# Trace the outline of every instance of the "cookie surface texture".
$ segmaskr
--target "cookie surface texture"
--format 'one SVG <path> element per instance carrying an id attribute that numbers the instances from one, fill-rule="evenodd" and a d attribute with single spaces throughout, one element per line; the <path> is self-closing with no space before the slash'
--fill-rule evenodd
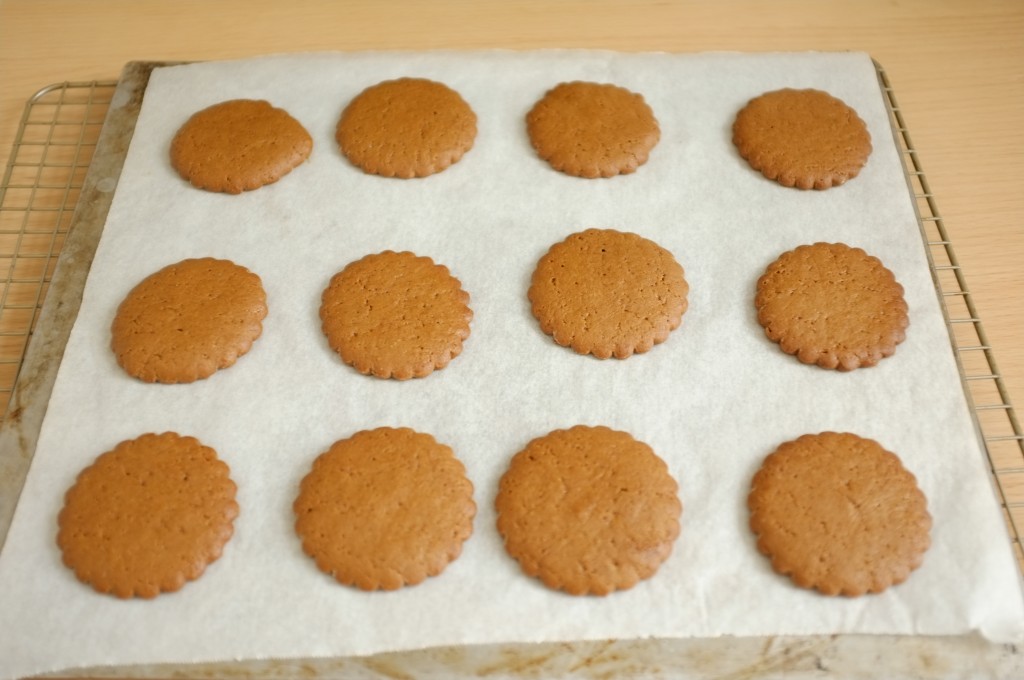
<path id="1" fill-rule="evenodd" d="M 119 306 L 112 325 L 112 348 L 118 362 L 127 373 L 146 382 L 187 383 L 208 377 L 218 370 L 233 365 L 238 358 L 248 352 L 254 341 L 262 334 L 262 321 L 267 315 L 266 297 L 260 278 L 246 268 L 226 260 L 202 258 L 185 260 L 168 266 L 149 276 L 132 289 Z"/>
<path id="2" fill-rule="evenodd" d="M 546 586 L 575 595 L 603 595 L 628 588 L 653 576 L 670 553 L 680 530 L 681 504 L 676 483 L 663 460 L 646 445 L 626 433 L 603 427 L 577 426 L 567 430 L 557 430 L 534 440 L 514 456 L 500 482 L 496 499 L 497 525 L 507 550 L 526 574 L 540 579 Z"/>
<path id="3" fill-rule="evenodd" d="M 567 174 L 584 178 L 612 177 L 633 172 L 647 161 L 650 153 L 660 139 L 659 123 L 641 95 L 611 84 L 575 81 L 559 84 L 544 95 L 527 114 L 527 132 L 537 154 L 555 169 Z"/>
<path id="4" fill-rule="evenodd" d="M 784 352 L 795 355 L 801 362 L 844 371 L 876 365 L 881 359 L 893 355 L 897 345 L 904 340 L 909 323 L 908 306 L 903 297 L 903 288 L 881 261 L 859 249 L 842 244 L 817 243 L 802 246 L 783 254 L 771 264 L 757 282 L 755 302 L 759 321 L 769 339 L 777 343 Z"/>
<path id="5" fill-rule="evenodd" d="M 588 229 L 571 235 L 553 246 L 540 260 L 533 274 L 528 294 L 533 314 L 546 334 L 551 335 L 557 344 L 603 359 L 613 356 L 620 359 L 644 352 L 667 339 L 671 331 L 678 328 L 687 306 L 688 287 L 683 270 L 671 253 L 655 243 L 636 234 L 611 230 Z"/>
<path id="6" fill-rule="evenodd" d="M 872 150 L 870 135 L 865 124 L 851 107 L 826 92 L 812 89 L 783 89 L 766 93 L 751 100 L 738 113 L 733 124 L 733 141 L 741 157 L 766 177 L 784 186 L 805 189 L 826 189 L 840 185 L 859 174 Z"/>
<path id="7" fill-rule="evenodd" d="M 383 251 L 351 263 L 333 277 L 322 295 L 320 314 L 323 330 L 331 347 L 340 355 L 343 361 L 362 373 L 381 378 L 409 379 L 423 377 L 445 366 L 462 351 L 463 342 L 469 335 L 472 312 L 468 305 L 469 296 L 445 266 L 409 252 Z"/>
<path id="8" fill-rule="evenodd" d="M 59 530 L 57 540 L 64 562 L 80 580 L 99 592 L 123 598 L 151 598 L 181 589 L 187 581 L 199 578 L 209 564 L 220 558 L 223 548 L 233 534 L 233 522 L 240 510 L 235 500 L 236 488 L 227 465 L 218 458 L 216 452 L 193 438 L 169 432 L 161 434 L 145 434 L 133 440 L 124 441 L 86 467 L 66 494 L 64 506 L 58 517 Z"/>
<path id="9" fill-rule="evenodd" d="M 392 590 L 417 584 L 440 573 L 461 554 L 463 542 L 471 536 L 476 509 L 472 485 L 451 449 L 425 434 L 406 428 L 380 428 L 362 431 L 331 446 L 329 450 L 318 457 L 302 483 L 293 507 L 296 517 L 295 527 L 305 553 L 314 559 L 319 569 L 335 578 L 338 582 L 365 590 Z"/>
<path id="10" fill-rule="evenodd" d="M 788 441 L 767 457 L 753 479 L 748 499 L 751 529 L 756 536 L 758 549 L 769 558 L 775 572 L 790 577 L 797 585 L 829 595 L 859 596 L 868 593 L 877 593 L 904 581 L 921 563 L 930 543 L 931 520 L 925 497 L 912 474 L 906 470 L 897 456 L 881 447 L 877 442 L 848 433 L 825 432 Z"/>
<path id="11" fill-rule="evenodd" d="M 368 88 L 355 97 L 344 110 L 336 128 L 336 139 L 342 152 L 352 164 L 369 174 L 407 179 L 428 176 L 442 171 L 458 161 L 472 148 L 477 132 L 475 113 L 456 91 L 441 83 L 421 78 L 401 78 L 382 82 Z"/>
<path id="12" fill-rule="evenodd" d="M 312 138 L 303 126 L 287 112 L 261 100 L 230 100 L 212 106 L 196 113 L 180 128 L 172 141 L 170 151 L 171 164 L 178 173 L 195 187 L 209 191 L 235 194 L 256 189 L 277 181 L 308 159 L 312 151 Z"/>

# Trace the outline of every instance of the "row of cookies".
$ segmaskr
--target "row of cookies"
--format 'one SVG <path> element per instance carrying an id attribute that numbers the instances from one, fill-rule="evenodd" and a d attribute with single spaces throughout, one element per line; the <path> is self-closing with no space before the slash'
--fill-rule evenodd
<path id="1" fill-rule="evenodd" d="M 637 234 L 606 229 L 585 229 L 552 246 L 536 265 L 527 294 L 540 328 L 558 344 L 598 358 L 629 358 L 667 340 L 687 310 L 689 287 L 682 267 L 668 250 Z M 423 377 L 443 367 L 461 353 L 473 316 L 468 294 L 446 266 L 409 252 L 383 251 L 352 262 L 331 278 L 321 297 L 320 318 L 328 343 L 344 362 L 364 374 L 401 380 Z M 111 346 L 119 364 L 129 374 L 146 382 L 185 383 L 204 378 L 234 363 L 262 333 L 262 322 L 269 311 L 260 276 L 230 261 L 202 257 L 171 264 L 138 283 L 121 302 L 113 319 Z M 910 321 L 901 285 L 877 258 L 843 244 L 816 243 L 788 251 L 771 263 L 758 281 L 755 300 L 759 321 L 768 337 L 805 363 L 841 370 L 871 366 L 894 353 Z"/>
<path id="2" fill-rule="evenodd" d="M 677 484 L 664 461 L 648 446 L 622 431 L 580 425 L 535 438 L 510 460 L 496 493 L 497 526 L 506 550 L 525 573 L 558 590 L 575 595 L 606 595 L 652 577 L 671 553 L 680 531 L 682 510 Z M 830 595 L 860 596 L 903 582 L 919 566 L 930 543 L 931 520 L 924 495 L 897 456 L 873 441 L 848 433 L 823 432 L 784 443 L 765 459 L 752 480 L 748 498 L 749 526 L 774 569 L 797 584 Z M 388 427 L 361 431 L 332 445 L 313 462 L 294 499 L 295 533 L 319 569 L 343 584 L 369 591 L 398 589 L 440 574 L 462 551 L 463 544 L 472 534 L 476 508 L 473 485 L 452 449 L 425 433 Z M 66 494 L 57 539 L 64 563 L 95 590 L 124 598 L 151 598 L 180 589 L 219 557 L 232 535 L 239 510 L 228 466 L 198 440 L 168 432 L 122 442 L 82 471 Z"/>
<path id="3" fill-rule="evenodd" d="M 434 175 L 460 160 L 473 146 L 477 132 L 477 115 L 456 91 L 441 83 L 421 78 L 399 78 L 367 87 L 344 108 L 334 133 L 342 155 L 364 172 L 385 177 L 412 178 Z M 868 128 L 852 108 L 824 91 L 787 89 L 766 92 L 750 101 L 736 114 L 732 138 L 740 155 L 765 176 L 787 187 L 825 189 L 839 185 L 858 174 L 872 150 Z M 599 178 L 631 173 L 645 163 L 660 139 L 659 121 L 641 95 L 612 84 L 576 81 L 560 84 L 548 91 L 526 115 L 526 130 L 536 153 L 556 170 L 581 178 Z M 275 182 L 310 157 L 314 141 L 304 126 L 287 112 L 261 100 L 236 99 L 219 103 L 191 115 L 173 138 L 170 151 L 171 164 L 181 176 L 199 189 L 236 194 Z"/>

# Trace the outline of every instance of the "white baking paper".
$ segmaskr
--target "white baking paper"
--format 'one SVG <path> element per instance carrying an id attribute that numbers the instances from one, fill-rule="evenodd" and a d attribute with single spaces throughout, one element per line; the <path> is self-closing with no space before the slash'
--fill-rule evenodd
<path id="1" fill-rule="evenodd" d="M 453 644 L 617 638 L 842 633 L 945 635 L 978 632 L 994 640 L 1018 640 L 1024 630 L 1024 609 L 1016 568 L 966 405 L 872 62 L 866 54 L 680 55 L 545 51 L 537 52 L 314 54 L 162 68 L 154 72 L 48 410 L 33 464 L 0 563 L 0 676 L 9 677 L 74 666 L 364 654 Z M 656 577 L 605 598 L 565 596 L 523 575 L 501 546 L 492 506 L 497 483 L 510 457 L 535 436 L 579 423 L 601 424 L 633 433 L 668 462 L 685 506 L 680 539 Z M 825 598 L 773 573 L 748 531 L 745 501 L 750 479 L 763 458 L 782 441 L 822 430 L 850 431 L 879 440 L 917 476 L 934 518 L 933 543 L 922 566 L 904 585 L 858 599 Z M 292 528 L 291 502 L 313 459 L 337 439 L 380 425 L 415 427 L 452 446 L 473 479 L 479 513 L 462 556 L 437 578 L 397 592 L 367 593 L 338 585 L 303 554 Z M 83 467 L 121 440 L 166 429 L 195 436 L 218 451 L 238 484 L 241 513 L 223 557 L 199 580 L 153 601 L 123 601 L 94 593 L 63 566 L 54 540 L 63 494 Z M 555 242 L 587 226 L 636 231 L 668 248 L 685 268 L 691 290 L 684 322 L 665 344 L 627 360 L 595 360 L 554 345 L 531 316 L 525 294 L 535 262 Z M 845 374 L 803 365 L 766 340 L 751 304 L 756 279 L 780 252 L 814 241 L 845 241 L 881 258 L 905 288 L 912 321 L 905 344 L 877 367 Z M 461 356 L 426 379 L 398 382 L 363 377 L 332 354 L 318 326 L 319 296 L 331 276 L 351 260 L 386 249 L 410 250 L 449 266 L 472 296 L 473 330 Z M 231 259 L 261 275 L 270 300 L 264 335 L 236 365 L 196 384 L 173 386 L 144 384 L 122 373 L 109 350 L 109 325 L 119 301 L 139 280 L 167 264 L 199 255 Z M 437 79 L 459 91 L 479 116 L 476 145 L 459 163 L 434 177 L 405 181 L 365 175 L 341 157 L 332 137 L 341 108 L 365 87 L 400 75 Z M 851 104 L 868 124 L 875 149 L 859 178 L 822 193 L 785 189 L 750 169 L 730 144 L 732 117 L 747 100 L 767 90 L 788 86 L 821 88 Z M 525 132 L 524 115 L 548 87 L 572 79 L 613 82 L 645 95 L 663 131 L 648 163 L 631 176 L 582 181 L 554 171 L 533 153 Z M 168 163 L 168 145 L 177 128 L 196 110 L 229 98 L 265 98 L 291 112 L 315 138 L 312 158 L 276 184 L 237 197 L 203 192 L 180 180 Z"/>

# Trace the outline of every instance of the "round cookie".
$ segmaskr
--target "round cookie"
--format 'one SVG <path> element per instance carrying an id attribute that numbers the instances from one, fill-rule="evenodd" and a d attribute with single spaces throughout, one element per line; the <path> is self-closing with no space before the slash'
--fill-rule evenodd
<path id="1" fill-rule="evenodd" d="M 641 95 L 611 84 L 575 81 L 560 84 L 547 92 L 534 106 L 526 117 L 528 135 L 537 154 L 555 169 L 567 174 L 584 178 L 610 177 L 633 172 L 647 161 L 650 152 L 660 140 L 660 129 L 654 114 Z"/>
<path id="2" fill-rule="evenodd" d="M 664 462 L 647 445 L 622 432 L 603 427 L 576 426 L 567 430 L 557 430 L 534 440 L 513 457 L 499 484 L 495 505 L 498 514 L 497 525 L 508 553 L 518 561 L 524 573 L 540 579 L 549 587 L 575 595 L 602 595 L 633 587 L 638 581 L 652 577 L 670 553 L 679 533 L 682 505 L 677 495 L 678 487 Z"/>
<path id="3" fill-rule="evenodd" d="M 829 595 L 857 596 L 882 591 L 905 580 L 921 563 L 930 543 L 929 533 L 932 523 L 925 498 L 912 474 L 904 468 L 898 457 L 882 448 L 877 442 L 847 433 L 826 432 L 802 437 L 785 443 L 767 457 L 753 479 L 748 499 L 751 529 L 756 536 L 758 549 L 771 560 L 774 571 L 790 577 L 797 585 Z"/>
<path id="4" fill-rule="evenodd" d="M 226 260 L 202 258 L 185 260 L 168 266 L 149 276 L 132 289 L 120 305 L 113 320 L 111 346 L 119 364 L 129 374 L 146 382 L 186 383 L 205 378 L 222 368 L 230 366 L 250 349 L 252 344 L 262 334 L 262 321 L 267 315 L 266 296 L 259 277 L 245 268 Z"/>
<path id="5" fill-rule="evenodd" d="M 853 109 L 842 101 L 821 90 L 788 88 L 765 93 L 751 100 L 738 113 L 733 124 L 733 141 L 739 153 L 755 170 L 784 186 L 805 189 L 826 189 L 840 185 L 858 175 L 872 151 L 870 135 L 865 124 Z"/>
<path id="6" fill-rule="evenodd" d="M 333 277 L 322 295 L 320 314 L 323 330 L 331 347 L 343 360 L 361 373 L 381 378 L 409 379 L 423 377 L 444 366 L 461 353 L 463 342 L 469 335 L 473 312 L 468 306 L 469 296 L 445 266 L 436 264 L 428 257 L 419 257 L 410 252 L 383 251 L 351 263 Z"/>
<path id="7" fill-rule="evenodd" d="M 336 141 L 349 161 L 367 173 L 386 177 L 411 178 L 428 176 L 442 171 L 458 161 L 472 148 L 476 135 L 476 115 L 458 93 L 442 83 L 420 78 L 400 78 L 379 83 L 366 89 L 354 98 L 344 110 L 336 128 Z"/>
<path id="8" fill-rule="evenodd" d="M 224 546 L 233 534 L 233 522 L 240 511 L 235 500 L 236 486 L 230 478 L 228 466 L 217 458 L 216 452 L 193 438 L 170 433 L 148 434 L 118 444 L 114 449 L 103 454 L 79 474 L 75 483 L 66 493 L 64 506 L 59 514 L 57 542 L 65 564 L 73 570 L 78 579 L 100 592 L 123 598 L 153 598 L 161 593 L 177 591 L 188 581 L 198 579 L 209 564 L 220 558 Z"/>
<path id="9" fill-rule="evenodd" d="M 843 244 L 816 243 L 802 246 L 783 254 L 770 265 L 758 281 L 755 302 L 758 318 L 768 338 L 778 343 L 784 352 L 796 355 L 801 362 L 843 371 L 872 366 L 895 352 L 896 345 L 905 340 L 905 330 L 909 325 L 908 306 L 903 297 L 903 288 L 877 258 Z"/>
<path id="10" fill-rule="evenodd" d="M 461 554 L 462 544 L 472 533 L 476 507 L 472 497 L 473 489 L 463 466 L 448 447 L 437 442 L 432 436 L 404 428 L 384 428 L 364 431 L 337 442 L 315 460 L 311 470 L 302 481 L 293 509 L 297 518 L 295 528 L 306 554 L 314 559 L 319 569 L 343 584 L 366 590 L 392 590 L 419 583 L 440 573 Z"/>
<path id="11" fill-rule="evenodd" d="M 170 144 L 170 161 L 175 170 L 195 187 L 209 191 L 237 194 L 275 182 L 308 159 L 312 150 L 312 138 L 302 125 L 282 109 L 275 108 L 268 101 L 239 99 L 219 103 L 196 113 L 180 128 Z"/>
<path id="12" fill-rule="evenodd" d="M 687 307 L 688 286 L 682 268 L 668 251 L 651 241 L 635 234 L 609 230 L 589 229 L 571 235 L 555 245 L 540 259 L 533 274 L 528 294 L 533 313 L 545 333 L 552 336 L 557 344 L 570 347 L 580 354 L 590 354 L 601 359 L 613 357 L 622 359 L 648 350 L 667 339 L 671 331 L 677 328 Z"/>

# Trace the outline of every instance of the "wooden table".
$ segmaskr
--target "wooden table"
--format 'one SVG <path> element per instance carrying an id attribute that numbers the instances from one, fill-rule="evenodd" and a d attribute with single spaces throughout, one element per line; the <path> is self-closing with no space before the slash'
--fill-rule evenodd
<path id="1" fill-rule="evenodd" d="M 51 82 L 116 78 L 127 61 L 213 60 L 269 53 L 320 50 L 567 47 L 686 52 L 706 50 L 857 50 L 869 52 L 887 71 L 992 346 L 1010 398 L 1024 404 L 1024 189 L 1024 3 L 1019 0 L 726 0 L 721 2 L 574 0 L 400 0 L 382 1 L 160 0 L 2 0 L 0 7 L 0 152 L 6 160 L 27 98 Z"/>

